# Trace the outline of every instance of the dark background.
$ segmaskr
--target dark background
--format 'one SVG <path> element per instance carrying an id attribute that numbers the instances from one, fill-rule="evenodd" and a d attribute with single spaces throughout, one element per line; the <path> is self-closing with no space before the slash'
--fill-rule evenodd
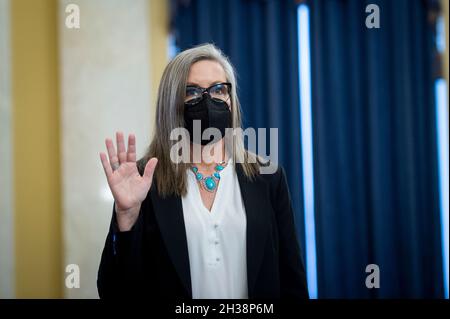
<path id="1" fill-rule="evenodd" d="M 441 246 L 434 83 L 439 76 L 435 42 L 435 18 L 438 6 L 436 1 L 409 0 L 313 0 L 304 1 L 310 8 L 313 143 L 315 202 L 315 219 L 318 283 L 318 298 L 444 298 Z M 220 1 L 198 0 L 171 0 L 171 25 L 176 45 L 181 50 L 206 42 L 213 42 L 228 55 L 237 70 L 239 90 L 244 116 L 244 127 L 279 128 L 279 161 L 285 167 L 289 182 L 300 242 L 305 252 L 304 210 L 302 182 L 302 155 L 300 123 L 297 26 L 297 7 L 301 1 L 287 0 L 238 0 Z M 381 268 L 381 289 L 367 289 L 365 285 L 365 266 L 374 263 Z M 378 4 L 381 12 L 381 29 L 367 29 L 365 7 L 370 3 Z"/>

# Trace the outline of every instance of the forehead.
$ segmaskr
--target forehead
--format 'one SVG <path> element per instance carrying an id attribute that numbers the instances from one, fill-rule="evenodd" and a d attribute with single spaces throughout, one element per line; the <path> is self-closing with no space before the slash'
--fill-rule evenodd
<path id="1" fill-rule="evenodd" d="M 225 72 L 223 68 L 219 62 L 211 60 L 204 60 L 193 63 L 190 69 L 187 81 L 188 84 L 193 84 L 198 85 L 202 87 L 208 87 L 214 83 L 223 82 L 227 81 Z"/>

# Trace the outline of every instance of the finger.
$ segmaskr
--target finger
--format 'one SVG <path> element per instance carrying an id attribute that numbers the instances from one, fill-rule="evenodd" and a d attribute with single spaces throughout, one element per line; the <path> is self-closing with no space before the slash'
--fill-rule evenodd
<path id="1" fill-rule="evenodd" d="M 114 145 L 111 139 L 109 138 L 108 137 L 105 141 L 106 146 L 108 153 L 109 159 L 109 163 L 111 167 L 119 164 L 119 162 Z"/>
<path id="2" fill-rule="evenodd" d="M 121 164 L 126 162 L 126 156 L 127 158 L 125 146 L 124 137 L 122 132 L 117 132 L 116 135 L 117 151 L 120 165 Z"/>
<path id="3" fill-rule="evenodd" d="M 143 176 L 145 180 L 151 184 L 156 166 L 158 162 L 157 158 L 151 158 L 147 163 L 144 171 L 144 175 Z"/>
<path id="4" fill-rule="evenodd" d="M 136 162 L 136 141 L 135 136 L 134 134 L 130 134 L 128 137 L 128 141 L 127 156 L 127 161 L 130 162 Z"/>
<path id="5" fill-rule="evenodd" d="M 102 165 L 104 169 L 106 177 L 109 179 L 113 172 L 112 171 L 111 165 L 109 163 L 107 157 L 105 153 L 101 152 L 100 154 L 100 158 L 102 163 Z"/>

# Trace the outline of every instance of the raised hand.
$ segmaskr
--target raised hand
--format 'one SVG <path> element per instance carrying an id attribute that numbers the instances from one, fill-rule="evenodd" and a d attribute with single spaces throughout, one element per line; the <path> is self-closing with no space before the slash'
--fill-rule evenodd
<path id="1" fill-rule="evenodd" d="M 101 152 L 100 157 L 107 179 L 110 188 L 115 201 L 115 207 L 119 229 L 124 232 L 131 229 L 137 219 L 142 202 L 144 201 L 151 186 L 154 172 L 157 164 L 157 159 L 153 158 L 148 161 L 145 168 L 143 176 L 139 174 L 136 164 L 136 140 L 134 134 L 130 134 L 128 138 L 128 149 L 125 148 L 124 137 L 122 132 L 116 132 L 117 154 L 112 140 L 108 138 L 105 140 L 109 161 L 105 153 Z"/>

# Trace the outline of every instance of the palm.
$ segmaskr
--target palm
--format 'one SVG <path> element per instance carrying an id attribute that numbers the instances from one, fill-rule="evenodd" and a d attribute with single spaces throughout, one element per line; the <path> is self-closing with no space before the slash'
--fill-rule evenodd
<path id="1" fill-rule="evenodd" d="M 116 137 L 117 141 L 117 154 L 111 139 L 106 139 L 106 145 L 108 153 L 109 163 L 105 153 L 100 153 L 100 157 L 105 171 L 106 177 L 117 207 L 121 211 L 126 211 L 139 206 L 145 198 L 151 186 L 153 175 L 157 161 L 154 157 L 147 163 L 143 176 L 139 174 L 136 164 L 136 143 L 134 135 L 130 135 L 128 139 L 128 149 L 125 150 L 124 138 L 122 133 L 117 133 Z"/>
<path id="2" fill-rule="evenodd" d="M 112 176 L 108 180 L 111 191 L 116 201 L 117 206 L 123 210 L 127 210 L 140 204 L 145 198 L 149 190 L 151 183 L 142 177 L 140 175 L 134 162 L 128 162 L 120 165 L 117 170 L 113 172 Z"/>

